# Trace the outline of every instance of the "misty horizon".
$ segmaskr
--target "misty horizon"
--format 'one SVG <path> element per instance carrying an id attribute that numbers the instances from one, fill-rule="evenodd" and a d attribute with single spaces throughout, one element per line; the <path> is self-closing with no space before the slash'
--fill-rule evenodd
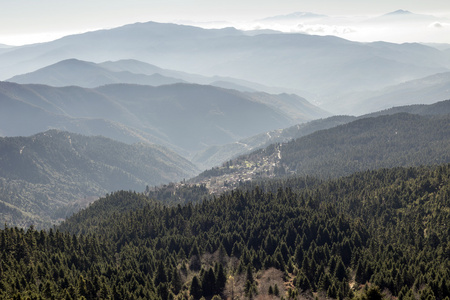
<path id="1" fill-rule="evenodd" d="M 68 36 L 94 31 L 111 29 L 131 24 L 148 22 L 167 23 L 186 25 L 208 29 L 221 29 L 229 27 L 244 31 L 268 30 L 286 33 L 295 33 L 326 36 L 331 35 L 358 42 L 369 42 L 382 41 L 396 43 L 410 43 L 414 42 L 425 43 L 450 44 L 450 8 L 447 14 L 445 10 L 432 12 L 398 7 L 392 10 L 387 10 L 382 13 L 346 13 L 328 14 L 322 13 L 323 9 L 311 10 L 295 10 L 262 14 L 249 16 L 231 15 L 223 16 L 189 15 L 180 15 L 144 17 L 128 17 L 125 12 L 122 18 L 112 18 L 106 15 L 97 21 L 75 22 L 60 22 L 56 28 L 53 24 L 46 26 L 41 24 L 28 26 L 25 24 L 14 27 L 9 23 L 0 30 L 0 45 L 7 46 L 21 46 L 52 41 Z M 58 17 L 62 19 L 63 15 Z"/>

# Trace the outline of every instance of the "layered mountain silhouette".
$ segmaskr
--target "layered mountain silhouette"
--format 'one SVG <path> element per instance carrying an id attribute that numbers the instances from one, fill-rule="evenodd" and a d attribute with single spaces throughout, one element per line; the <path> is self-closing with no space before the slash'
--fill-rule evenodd
<path id="1" fill-rule="evenodd" d="M 52 42 L 10 49 L 0 55 L 0 73 L 6 78 L 36 70 L 65 59 L 74 58 L 98 63 L 107 60 L 113 61 L 132 58 L 156 65 L 162 68 L 210 76 L 217 75 L 242 79 L 270 86 L 277 86 L 307 91 L 316 94 L 322 99 L 357 90 L 373 90 L 442 72 L 448 71 L 450 66 L 448 55 L 434 48 L 417 44 L 358 43 L 331 36 L 314 36 L 302 34 L 249 34 L 232 28 L 208 30 L 189 26 L 149 22 L 129 25 L 114 29 L 97 31 L 66 37 Z"/>
<path id="2" fill-rule="evenodd" d="M 155 86 L 167 84 L 180 83 L 185 81 L 180 79 L 163 76 L 155 71 L 150 75 L 138 73 L 132 73 L 128 71 L 113 71 L 103 66 L 88 62 L 72 59 L 68 59 L 27 74 L 15 76 L 7 80 L 9 81 L 24 84 L 34 83 L 59 87 L 72 85 L 81 87 L 92 88 L 107 84 L 122 83 L 129 83 Z"/>
<path id="3" fill-rule="evenodd" d="M 192 83 L 204 85 L 209 85 L 246 92 L 253 92 L 260 91 L 274 94 L 290 92 L 298 94 L 309 94 L 305 91 L 300 91 L 296 89 L 289 89 L 262 85 L 254 82 L 228 77 L 214 76 L 210 77 L 173 70 L 164 69 L 144 62 L 132 59 L 126 59 L 115 61 L 108 61 L 96 64 L 96 63 L 74 59 L 67 59 L 26 74 L 18 75 L 8 79 L 6 81 L 24 84 L 41 84 L 59 87 L 66 86 L 97 87 L 102 85 L 118 83 L 126 83 L 157 86 L 174 83 Z"/>
<path id="4" fill-rule="evenodd" d="M 325 116 L 326 112 L 312 105 L 304 99 L 294 95 L 272 95 L 261 93 L 246 93 L 210 86 L 183 84 L 167 85 L 156 87 L 139 85 L 121 84 L 109 85 L 91 89 L 72 86 L 58 88 L 42 85 L 21 85 L 2 81 L 0 85 L 0 102 L 2 106 L 0 113 L 0 133 L 6 136 L 29 135 L 52 128 L 67 130 L 83 133 L 100 134 L 126 142 L 135 140 L 166 145 L 186 156 L 209 146 L 229 143 L 249 136 Z M 126 131 L 130 132 L 129 137 L 123 137 Z"/>

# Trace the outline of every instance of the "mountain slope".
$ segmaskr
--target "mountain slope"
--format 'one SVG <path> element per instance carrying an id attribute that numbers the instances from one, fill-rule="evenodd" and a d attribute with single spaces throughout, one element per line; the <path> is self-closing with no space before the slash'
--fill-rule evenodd
<path id="1" fill-rule="evenodd" d="M 410 81 L 405 82 L 398 85 L 388 87 L 378 91 L 374 92 L 358 93 L 354 95 L 350 95 L 345 98 L 348 103 L 347 107 L 352 109 L 356 114 L 367 113 L 396 106 L 415 104 L 428 104 L 433 103 L 437 100 L 444 100 L 450 98 L 450 72 L 445 72 Z"/>
<path id="2" fill-rule="evenodd" d="M 145 86 L 136 86 L 118 85 L 101 87 L 96 90 L 123 105 L 128 105 L 130 111 L 142 121 L 143 126 L 151 126 L 159 130 L 166 135 L 171 143 L 194 152 L 201 149 L 206 145 L 219 144 L 229 141 L 234 141 L 240 137 L 249 136 L 253 132 L 260 132 L 268 127 L 276 128 L 292 122 L 282 111 L 272 109 L 265 105 L 255 102 L 252 98 L 234 91 L 205 86 L 179 84 L 170 86 L 162 86 L 158 88 L 153 88 Z"/>
<path id="3" fill-rule="evenodd" d="M 291 127 L 268 132 L 237 141 L 233 143 L 220 146 L 213 146 L 197 153 L 192 159 L 193 162 L 203 169 L 207 169 L 218 166 L 227 161 L 237 157 L 268 146 L 275 143 L 283 143 L 312 133 L 319 130 L 327 129 L 350 122 L 356 119 L 356 117 L 348 116 L 335 116 L 324 119 L 316 120 L 301 124 L 298 124 Z"/>
<path id="4" fill-rule="evenodd" d="M 237 158 L 222 165 L 202 173 L 191 181 L 205 183 L 210 188 L 216 190 L 227 189 L 238 184 L 243 181 L 260 178 L 294 175 L 316 176 L 324 178 L 341 176 L 364 170 L 386 167 L 426 165 L 450 162 L 450 115 L 423 116 L 401 113 L 398 114 L 364 118 L 330 129 L 318 131 L 311 134 L 283 144 L 274 144 L 268 147 Z"/>
<path id="5" fill-rule="evenodd" d="M 329 129 L 336 126 L 346 124 L 356 120 L 371 117 L 401 113 L 407 113 L 421 115 L 441 115 L 450 114 L 450 100 L 448 100 L 426 105 L 412 105 L 395 107 L 388 109 L 356 117 L 352 116 L 335 116 L 323 119 L 319 119 L 287 128 L 268 132 L 244 139 L 233 143 L 220 146 L 213 146 L 197 153 L 191 160 L 204 169 L 208 169 L 220 165 L 224 162 L 259 149 L 267 147 L 271 144 L 280 143 L 284 143 L 302 137 L 320 130 Z"/>
<path id="6" fill-rule="evenodd" d="M 120 192 L 109 195 L 66 221 L 54 231 L 38 232 L 33 229 L 26 231 L 9 228 L 0 231 L 2 255 L 9 258 L 2 261 L 5 275 L 0 282 L 5 287 L 0 292 L 2 297 L 9 298 L 15 294 L 16 283 L 8 278 L 18 278 L 25 296 L 45 295 L 57 299 L 70 292 L 74 297 L 105 298 L 111 297 L 159 299 L 172 292 L 175 297 L 210 297 L 214 293 L 225 299 L 235 297 L 246 298 L 251 293 L 266 298 L 278 298 L 274 290 L 280 295 L 310 298 L 316 292 L 321 298 L 336 299 L 379 299 L 393 297 L 415 299 L 415 294 L 443 300 L 450 295 L 449 254 L 450 164 L 432 167 L 383 169 L 358 173 L 351 176 L 320 183 L 310 187 L 304 185 L 305 178 L 293 178 L 283 181 L 266 181 L 265 186 L 233 191 L 201 203 L 164 207 L 137 193 Z M 39 270 L 33 278 L 25 275 L 35 264 Z M 37 288 L 36 280 L 45 280 L 50 288 Z M 122 211 L 123 204 L 136 209 Z"/>
<path id="7" fill-rule="evenodd" d="M 138 74 L 132 73 L 126 71 L 114 72 L 93 63 L 72 59 L 68 59 L 30 73 L 15 76 L 7 80 L 8 81 L 23 84 L 41 84 L 59 87 L 73 85 L 88 88 L 92 88 L 107 84 L 122 83 L 129 83 L 158 86 L 156 85 L 179 83 L 184 81 L 182 80 L 164 76 L 155 72 L 151 75 Z"/>
<path id="8" fill-rule="evenodd" d="M 143 191 L 147 185 L 156 185 L 189 177 L 196 173 L 197 169 L 189 162 L 170 151 L 161 147 L 144 144 L 128 145 L 101 137 L 87 137 L 71 133 L 52 130 L 29 137 L 0 138 L 0 178 L 1 182 L 0 197 L 2 207 L 9 207 L 13 214 L 5 212 L 1 214 L 1 221 L 14 225 L 23 225 L 34 223 L 39 225 L 52 223 L 71 214 L 75 210 L 85 205 L 95 197 L 101 196 L 108 192 L 122 189 Z"/>
<path id="9" fill-rule="evenodd" d="M 450 115 L 432 117 L 403 114 L 394 115 L 363 119 L 325 131 L 321 131 L 307 137 L 292 142 L 282 146 L 280 163 L 287 166 L 289 170 L 294 170 L 299 174 L 319 175 L 321 173 L 327 176 L 337 176 L 367 169 L 376 169 L 384 167 L 405 166 L 441 163 L 450 162 Z M 301 158 L 305 155 L 305 160 Z"/>
<path id="10" fill-rule="evenodd" d="M 130 144 L 140 142 L 149 143 L 164 144 L 164 141 L 148 133 L 110 120 L 90 118 L 75 118 L 54 113 L 49 112 L 32 104 L 16 99 L 0 95 L 0 104 L 2 108 L 0 111 L 0 136 L 28 136 L 55 128 L 76 133 L 87 135 L 99 135 Z"/>

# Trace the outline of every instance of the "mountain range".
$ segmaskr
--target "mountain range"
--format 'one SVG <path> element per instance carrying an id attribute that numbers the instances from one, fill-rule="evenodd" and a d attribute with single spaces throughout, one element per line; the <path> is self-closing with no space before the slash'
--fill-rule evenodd
<path id="1" fill-rule="evenodd" d="M 6 81 L 24 84 L 41 84 L 59 87 L 66 86 L 78 86 L 92 88 L 108 84 L 121 83 L 125 83 L 156 86 L 174 83 L 192 83 L 204 85 L 209 85 L 246 92 L 255 92 L 260 91 L 274 94 L 290 92 L 298 94 L 309 94 L 305 91 L 265 86 L 254 82 L 228 77 L 214 76 L 210 77 L 178 71 L 165 69 L 140 61 L 131 59 L 127 59 L 116 61 L 108 61 L 96 64 L 96 63 L 73 59 L 67 59 L 25 74 L 18 75 L 8 79 Z"/>
<path id="2" fill-rule="evenodd" d="M 114 61 L 132 58 L 164 68 L 208 76 L 218 75 L 246 80 L 268 86 L 274 86 L 307 91 L 325 102 L 334 102 L 340 95 L 354 91 L 373 90 L 427 76 L 448 71 L 450 66 L 450 59 L 448 53 L 421 44 L 358 43 L 331 36 L 316 36 L 301 34 L 287 34 L 281 33 L 248 35 L 244 32 L 231 28 L 209 30 L 188 26 L 149 22 L 134 24 L 108 30 L 103 30 L 70 36 L 52 42 L 12 48 L 0 54 L 0 72 L 3 80 L 16 75 L 24 74 L 63 60 L 72 58 L 99 63 L 109 60 Z"/>
<path id="3" fill-rule="evenodd" d="M 263 132 L 328 115 L 326 112 L 312 105 L 304 99 L 294 95 L 272 95 L 261 93 L 246 93 L 210 86 L 183 84 L 167 85 L 156 87 L 140 85 L 122 84 L 107 85 L 92 89 L 70 86 L 57 88 L 43 85 L 22 85 L 0 81 L 0 102 L 3 108 L 0 112 L 0 133 L 6 136 L 29 135 L 54 128 L 82 133 L 99 134 L 125 142 L 140 141 L 160 144 L 170 147 L 185 156 L 210 146 L 224 144 Z"/>
<path id="4" fill-rule="evenodd" d="M 228 77 L 208 77 L 177 71 L 163 69 L 156 66 L 135 60 L 110 61 L 97 64 L 73 59 L 68 59 L 29 73 L 12 77 L 7 81 L 25 84 L 41 84 L 53 86 L 77 86 L 94 88 L 102 85 L 120 83 L 140 84 L 156 86 L 175 83 L 195 83 L 205 85 L 209 85 L 246 92 L 253 92 L 262 91 L 278 93 L 284 89 L 260 85 L 255 83 Z M 396 106 L 416 104 L 430 104 L 440 100 L 444 100 L 450 97 L 450 72 L 444 72 L 390 86 L 374 91 L 360 91 L 344 95 L 338 101 L 326 102 L 327 109 L 339 114 L 344 114 L 349 111 L 356 115 L 364 114 Z M 280 106 L 286 113 L 295 112 L 291 116 L 295 119 L 298 112 L 294 102 L 290 107 L 287 101 Z M 275 101 L 274 106 L 279 106 L 281 102 Z M 314 99 L 314 95 L 303 92 Z M 293 90 L 295 94 L 303 91 Z M 302 118 L 297 121 L 302 122 L 306 118 Z M 271 104 L 271 101 L 266 101 L 266 104 Z M 262 95 L 259 99 L 265 98 Z"/>
<path id="5" fill-rule="evenodd" d="M 35 71 L 30 73 L 15 76 L 7 80 L 8 81 L 24 84 L 30 83 L 48 85 L 58 87 L 69 86 L 71 85 L 88 88 L 92 88 L 107 84 L 122 83 L 126 83 L 157 86 L 167 84 L 180 83 L 185 81 L 178 79 L 164 76 L 155 72 L 150 75 L 132 73 L 128 71 L 113 71 L 106 67 L 89 62 L 82 61 L 74 59 L 68 59 Z M 105 62 L 105 66 L 109 65 Z"/>

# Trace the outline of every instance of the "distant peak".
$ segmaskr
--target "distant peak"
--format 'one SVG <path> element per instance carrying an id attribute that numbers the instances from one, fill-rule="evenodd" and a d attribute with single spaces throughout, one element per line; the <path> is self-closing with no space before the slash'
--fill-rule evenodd
<path id="1" fill-rule="evenodd" d="M 400 9 L 386 14 L 387 16 L 392 15 L 406 15 L 413 14 L 409 11 Z"/>
<path id="2" fill-rule="evenodd" d="M 74 58 L 68 58 L 70 59 L 66 59 L 61 61 L 55 64 L 91 64 L 93 63 L 81 60 Z"/>

